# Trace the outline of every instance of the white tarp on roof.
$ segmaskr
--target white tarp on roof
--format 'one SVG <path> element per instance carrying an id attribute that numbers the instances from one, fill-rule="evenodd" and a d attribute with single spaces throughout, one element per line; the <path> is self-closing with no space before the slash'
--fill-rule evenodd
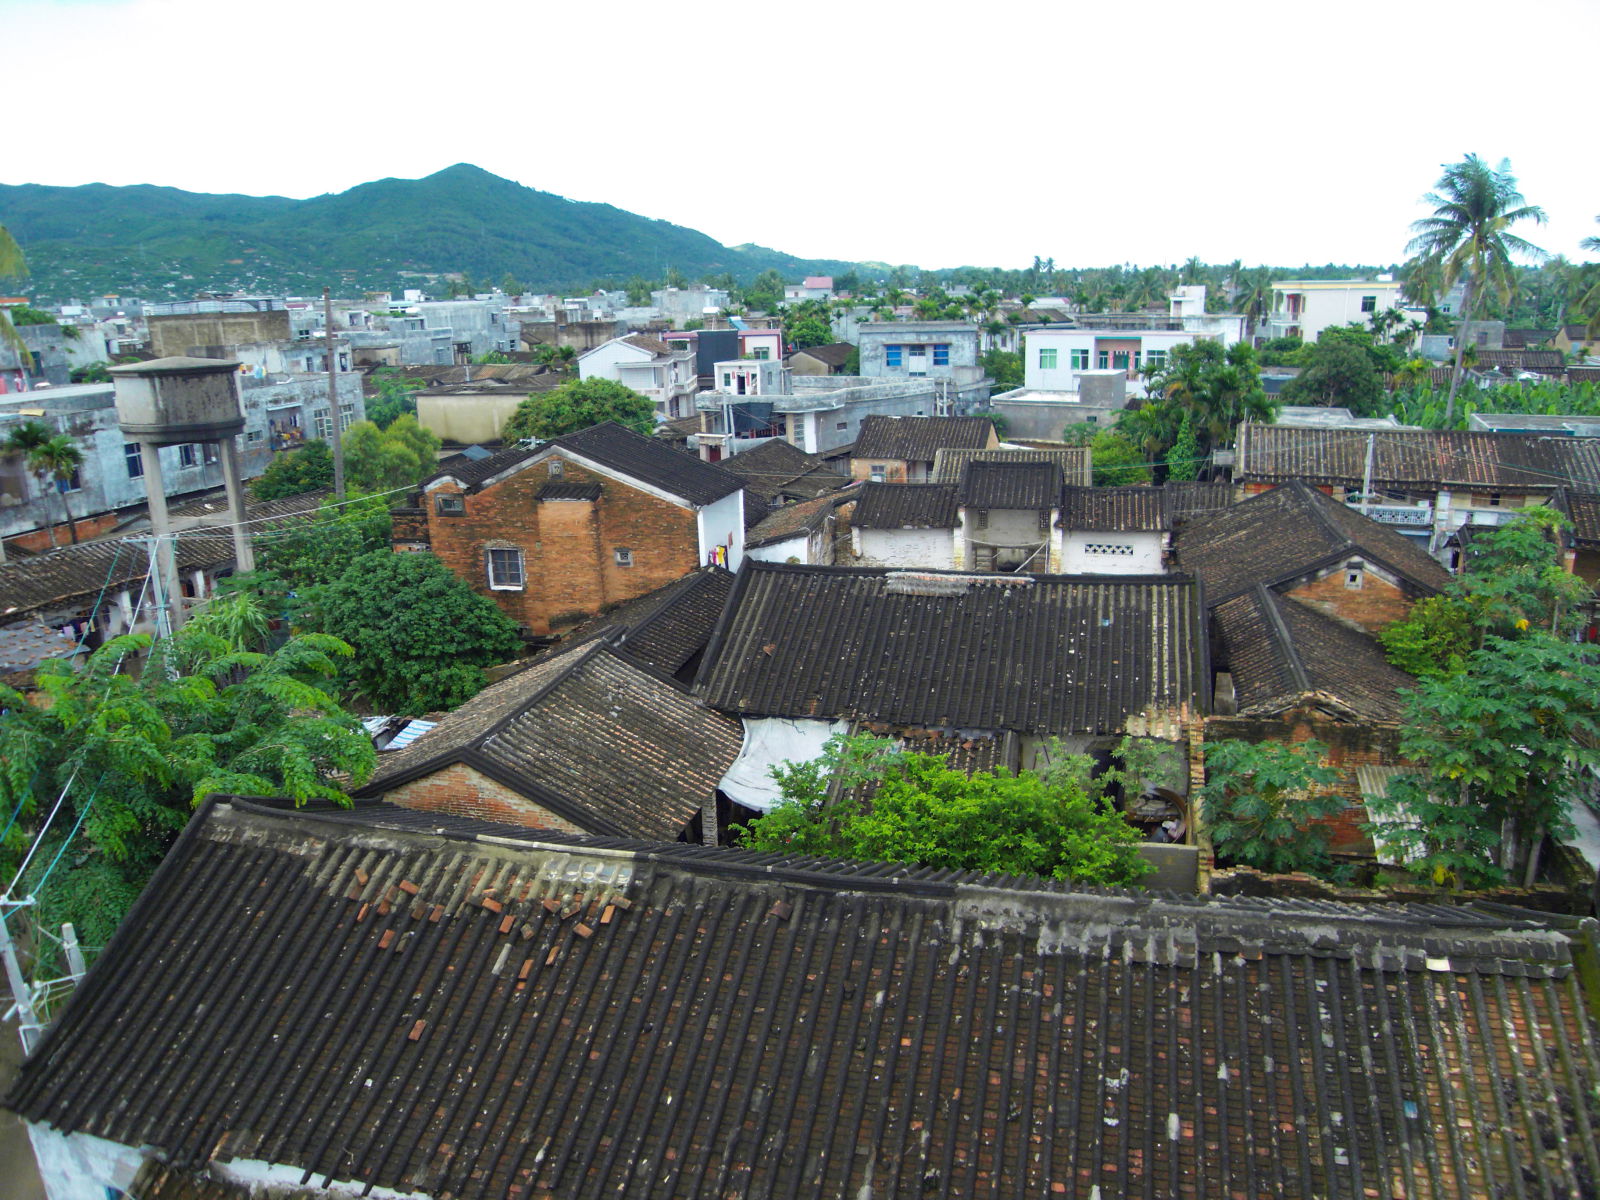
<path id="1" fill-rule="evenodd" d="M 803 762 L 819 757 L 827 740 L 833 735 L 848 732 L 849 722 L 782 718 L 743 719 L 744 740 L 739 754 L 720 781 L 720 789 L 736 803 L 765 812 L 776 806 L 781 797 L 770 772 L 771 767 L 786 761 Z"/>

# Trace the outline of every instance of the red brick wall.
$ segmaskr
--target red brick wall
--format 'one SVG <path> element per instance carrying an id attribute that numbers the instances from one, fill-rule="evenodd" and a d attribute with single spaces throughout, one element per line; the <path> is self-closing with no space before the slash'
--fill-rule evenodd
<path id="1" fill-rule="evenodd" d="M 80 540 L 98 536 L 112 531 L 122 518 L 117 512 L 107 512 L 95 516 L 76 519 L 74 523 Z M 42 528 L 4 539 L 7 546 L 32 552 L 42 552 L 51 549 L 50 525 Z M 58 523 L 53 526 L 58 544 L 63 546 L 71 544 L 71 533 L 66 523 Z M 49 502 L 59 510 L 59 501 L 52 497 Z"/>
<path id="2" fill-rule="evenodd" d="M 386 800 L 408 808 L 541 829 L 578 833 L 586 831 L 464 764 L 453 764 L 385 793 Z"/>
<path id="3" fill-rule="evenodd" d="M 1342 566 L 1327 575 L 1289 590 L 1287 595 L 1333 617 L 1352 623 L 1374 635 L 1386 625 L 1407 615 L 1414 601 L 1396 584 L 1379 576 L 1371 568 L 1362 570 L 1362 587 L 1348 588 L 1345 581 L 1346 570 Z"/>
<path id="4" fill-rule="evenodd" d="M 871 459 L 852 459 L 851 463 L 852 479 L 869 481 L 873 479 L 871 467 L 880 466 L 885 467 L 884 482 L 907 483 L 907 463 L 903 460 Z"/>
<path id="5" fill-rule="evenodd" d="M 599 612 L 603 606 L 639 596 L 684 576 L 700 563 L 695 512 L 566 461 L 560 483 L 600 483 L 605 490 L 599 500 L 538 502 L 533 497 L 551 478 L 545 461 L 535 464 L 478 493 L 464 496 L 465 516 L 439 516 L 435 497 L 456 491 L 451 483 L 426 495 L 425 506 L 431 549 L 459 576 L 496 603 L 512 619 L 541 634 Z M 486 546 L 511 543 L 523 551 L 526 580 L 523 591 L 490 590 L 485 565 Z M 614 553 L 619 546 L 632 550 L 632 566 L 618 566 Z"/>
<path id="6" fill-rule="evenodd" d="M 1329 789 L 1346 799 L 1346 808 L 1336 816 L 1316 820 L 1329 828 L 1329 846 L 1334 852 L 1371 858 L 1374 849 L 1370 838 L 1360 827 L 1370 819 L 1355 774 L 1356 766 L 1409 766 L 1398 754 L 1398 731 L 1385 727 L 1370 727 L 1342 724 L 1314 711 L 1298 710 L 1284 714 L 1280 719 L 1256 719 L 1213 716 L 1205 721 L 1206 742 L 1234 739 L 1255 743 L 1271 741 L 1295 744 L 1315 739 L 1328 747 L 1326 762 L 1340 772 L 1340 779 Z"/>

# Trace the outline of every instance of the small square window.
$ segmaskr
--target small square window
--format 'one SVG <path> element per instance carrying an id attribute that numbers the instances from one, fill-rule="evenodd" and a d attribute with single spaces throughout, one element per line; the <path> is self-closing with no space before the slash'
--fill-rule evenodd
<path id="1" fill-rule="evenodd" d="M 465 512 L 464 496 L 447 494 L 436 497 L 435 507 L 437 515 L 446 516 L 463 516 Z"/>
<path id="2" fill-rule="evenodd" d="M 974 523 L 976 529 L 987 529 L 988 523 L 988 514 L 987 510 L 980 509 L 976 510 Z"/>
<path id="3" fill-rule="evenodd" d="M 1071 368 L 1075 370 L 1085 370 L 1089 369 L 1090 353 L 1087 349 L 1071 349 L 1070 354 L 1070 360 Z"/>
<path id="4" fill-rule="evenodd" d="M 629 548 L 618 547 L 614 549 L 614 555 L 616 564 L 620 566 L 633 566 L 633 561 L 632 550 Z"/>
<path id="5" fill-rule="evenodd" d="M 903 365 L 902 349 L 901 345 L 887 345 L 885 349 L 885 366 L 891 368 L 899 368 Z"/>
<path id="6" fill-rule="evenodd" d="M 949 352 L 950 348 L 948 344 L 935 344 L 933 347 L 933 366 L 949 366 Z"/>
<path id="7" fill-rule="evenodd" d="M 1374 313 L 1376 310 L 1376 295 L 1362 296 L 1360 309 L 1362 313 Z"/>
<path id="8" fill-rule="evenodd" d="M 1040 370 L 1048 370 L 1057 368 L 1058 351 L 1054 349 L 1040 349 L 1038 357 L 1038 365 Z"/>
<path id="9" fill-rule="evenodd" d="M 179 446 L 179 455 L 180 467 L 189 468 L 196 466 L 199 461 L 199 456 L 197 452 L 199 448 L 198 444 L 186 443 Z"/>
<path id="10" fill-rule="evenodd" d="M 558 478 L 564 476 L 564 461 L 558 458 L 552 458 L 548 463 L 547 468 L 549 477 Z"/>
<path id="11" fill-rule="evenodd" d="M 876 482 L 886 482 L 886 464 L 873 464 L 870 468 L 870 473 L 871 481 Z"/>
<path id="12" fill-rule="evenodd" d="M 489 584 L 492 590 L 521 590 L 524 584 L 523 552 L 518 548 L 491 548 L 486 551 Z"/>
<path id="13" fill-rule="evenodd" d="M 1363 572 L 1358 569 L 1346 570 L 1345 579 L 1345 586 L 1349 589 L 1361 589 L 1363 581 Z"/>

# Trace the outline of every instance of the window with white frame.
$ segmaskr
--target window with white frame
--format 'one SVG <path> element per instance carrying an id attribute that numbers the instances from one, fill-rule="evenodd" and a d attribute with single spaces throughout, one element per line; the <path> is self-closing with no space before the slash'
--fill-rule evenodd
<path id="1" fill-rule="evenodd" d="M 1108 351 L 1100 350 L 1097 355 L 1097 365 L 1099 369 L 1107 369 L 1110 364 L 1110 357 Z"/>
<path id="2" fill-rule="evenodd" d="M 1052 349 L 1040 349 L 1038 353 L 1038 367 L 1042 370 L 1051 370 L 1057 367 L 1058 350 Z"/>
<path id="3" fill-rule="evenodd" d="M 325 441 L 331 438 L 333 431 L 333 422 L 330 416 L 323 414 L 318 414 L 313 417 L 313 422 L 316 438 Z"/>
<path id="4" fill-rule="evenodd" d="M 199 464 L 200 458 L 199 452 L 200 448 L 199 444 L 193 443 L 186 443 L 179 446 L 179 461 L 180 467 L 191 468 Z"/>
<path id="5" fill-rule="evenodd" d="M 491 547 L 486 550 L 489 587 L 493 590 L 522 590 L 525 582 L 523 553 L 521 549 Z"/>
<path id="6" fill-rule="evenodd" d="M 548 476 L 552 478 L 560 478 L 564 477 L 564 460 L 557 458 L 548 459 L 547 468 Z"/>
<path id="7" fill-rule="evenodd" d="M 770 360 L 770 347 L 754 347 L 752 353 L 752 357 L 756 360 Z"/>
<path id="8" fill-rule="evenodd" d="M 1360 311 L 1363 313 L 1375 313 L 1377 297 L 1374 295 L 1366 295 L 1361 298 Z"/>
<path id="9" fill-rule="evenodd" d="M 1160 368 L 1165 366 L 1169 352 L 1164 349 L 1151 349 L 1144 351 L 1144 363 L 1147 368 Z"/>
<path id="10" fill-rule="evenodd" d="M 1073 370 L 1088 370 L 1090 361 L 1090 351 L 1086 349 L 1071 349 L 1070 354 L 1070 365 Z"/>
<path id="11" fill-rule="evenodd" d="M 142 478 L 145 472 L 141 446 L 137 443 L 125 443 L 125 459 L 128 478 L 133 479 Z"/>
<path id="12" fill-rule="evenodd" d="M 886 482 L 886 464 L 872 464 L 870 467 L 870 477 L 872 482 Z"/>
<path id="13" fill-rule="evenodd" d="M 452 494 L 444 494 L 436 497 L 435 504 L 435 510 L 438 515 L 449 517 L 465 515 L 464 496 Z"/>

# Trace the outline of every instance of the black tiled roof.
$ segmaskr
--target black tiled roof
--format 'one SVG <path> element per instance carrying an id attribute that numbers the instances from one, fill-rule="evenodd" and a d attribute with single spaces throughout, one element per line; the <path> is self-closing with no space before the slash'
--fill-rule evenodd
<path id="1" fill-rule="evenodd" d="M 979 449 L 989 445 L 995 425 L 984 417 L 902 417 L 874 415 L 862 419 L 854 453 L 855 458 L 932 462 L 940 449 Z"/>
<path id="2" fill-rule="evenodd" d="M 1169 518 L 1175 525 L 1198 513 L 1228 508 L 1233 504 L 1233 486 L 1226 482 L 1168 482 L 1162 486 Z"/>
<path id="3" fill-rule="evenodd" d="M 1216 667 L 1232 672 L 1239 713 L 1244 716 L 1271 716 L 1304 701 L 1335 709 L 1340 717 L 1394 725 L 1403 716 L 1399 691 L 1416 687 L 1417 679 L 1389 665 L 1377 640 L 1260 585 L 1217 606 L 1212 612 L 1222 645 L 1222 659 Z"/>
<path id="4" fill-rule="evenodd" d="M 419 491 L 425 491 L 432 484 L 443 479 L 451 479 L 458 483 L 464 491 L 473 490 L 492 477 L 531 458 L 536 451 L 520 447 L 512 447 L 475 460 L 463 456 L 455 456 L 439 470 L 426 478 L 418 485 Z"/>
<path id="5" fill-rule="evenodd" d="M 1600 1173 L 1592 1100 L 1600 1081 L 1596 1030 L 1573 942 L 1593 946 L 1593 932 L 1510 911 L 1441 906 L 1369 906 L 1070 890 L 1061 883 L 556 835 L 441 820 L 432 832 L 368 806 L 354 813 L 216 798 L 204 805 L 16 1082 L 5 1102 L 31 1121 L 144 1149 L 181 1173 L 251 1159 L 302 1169 L 313 1187 L 333 1181 L 462 1200 L 616 1195 L 957 1197 L 1416 1196 L 1581 1195 Z"/>
<path id="6" fill-rule="evenodd" d="M 373 797 L 453 763 L 465 763 L 587 831 L 673 839 L 713 797 L 721 777 L 738 753 L 743 738 L 738 724 L 706 709 L 674 685 L 616 654 L 603 636 L 546 659 L 484 690 L 404 749 L 383 756 L 377 772 L 358 794 Z"/>
<path id="7" fill-rule="evenodd" d="M 1054 463 L 1059 467 L 1063 481 L 1068 484 L 1088 486 L 1092 483 L 1091 456 L 1088 447 L 1074 446 L 1046 450 L 1032 449 L 941 449 L 935 457 L 931 483 L 960 483 L 969 464 L 976 462 L 1017 464 L 1026 463 Z"/>
<path id="8" fill-rule="evenodd" d="M 989 510 L 1043 510 L 1057 507 L 1061 499 L 1062 475 L 1058 464 L 1043 462 L 992 462 L 979 459 L 965 465 L 959 498 L 963 506 Z"/>
<path id="9" fill-rule="evenodd" d="M 809 533 L 823 523 L 827 517 L 841 505 L 856 498 L 860 488 L 850 487 L 841 491 L 786 505 L 773 510 L 756 526 L 750 530 L 746 538 L 746 549 L 767 545 Z"/>
<path id="10" fill-rule="evenodd" d="M 946 572 L 792 566 L 746 562 L 700 674 L 708 704 L 742 716 L 854 719 L 952 729 L 1012 730 L 1022 733 L 1116 733 L 1135 712 L 1172 713 L 1195 702 L 1202 686 L 1202 623 L 1195 581 L 1185 578 L 976 575 Z"/>
<path id="11" fill-rule="evenodd" d="M 743 479 L 747 490 L 769 500 L 782 494 L 810 498 L 836 490 L 849 482 L 849 475 L 836 470 L 830 462 L 820 456 L 809 454 L 781 439 L 772 439 L 755 448 L 723 459 L 718 465 Z"/>
<path id="12" fill-rule="evenodd" d="M 859 498 L 852 519 L 853 527 L 883 529 L 924 528 L 954 528 L 958 518 L 959 503 L 957 486 L 941 484 L 906 484 L 879 482 L 865 482 L 859 490 Z"/>
<path id="13" fill-rule="evenodd" d="M 604 493 L 602 485 L 594 483 L 579 483 L 552 482 L 542 485 L 534 497 L 539 501 L 595 501 Z"/>
<path id="14" fill-rule="evenodd" d="M 673 449 L 662 441 L 637 434 L 615 422 L 607 422 L 555 439 L 549 444 L 661 489 L 696 505 L 710 504 L 740 489 L 744 481 L 716 465 L 701 461 L 698 457 Z"/>
<path id="15" fill-rule="evenodd" d="M 609 609 L 574 629 L 565 640 L 573 644 L 607 628 L 617 631 L 612 643 L 618 653 L 666 675 L 674 675 L 691 662 L 707 645 L 733 585 L 734 576 L 722 567 L 701 567 L 673 583 Z"/>
<path id="16" fill-rule="evenodd" d="M 1171 526 L 1164 489 L 1148 487 L 1069 487 L 1063 489 L 1061 497 L 1061 524 L 1063 529 L 1096 532 L 1151 532 L 1168 530 Z"/>
<path id="17" fill-rule="evenodd" d="M 796 356 L 805 355 L 832 368 L 843 367 L 856 347 L 849 343 L 835 343 L 804 348 L 795 352 Z"/>
<path id="18" fill-rule="evenodd" d="M 1600 491 L 1600 439 L 1467 431 L 1395 430 L 1370 434 L 1357 430 L 1246 424 L 1240 430 L 1235 479 L 1251 482 L 1280 482 L 1294 479 L 1359 489 L 1363 484 L 1369 435 L 1373 445 L 1372 489 L 1377 490 L 1437 489 L 1447 487 L 1487 490 L 1518 489 L 1548 490 L 1564 484 Z"/>
<path id="19" fill-rule="evenodd" d="M 1385 566 L 1420 595 L 1436 593 L 1449 582 L 1450 573 L 1411 540 L 1297 480 L 1252 497 L 1228 509 L 1193 516 L 1177 534 L 1175 551 L 1180 569 L 1198 574 L 1205 584 L 1207 603 L 1212 606 L 1260 583 L 1275 586 L 1358 555 Z"/>
<path id="20" fill-rule="evenodd" d="M 108 594 L 143 579 L 149 567 L 149 555 L 143 546 L 120 540 L 107 540 L 62 547 L 48 552 L 0 564 L 0 622 L 8 623 L 32 613 L 82 601 L 90 604 L 103 588 Z M 183 529 L 177 535 L 175 558 L 179 571 L 214 569 L 232 562 L 235 557 L 231 529 L 221 526 Z M 249 503 L 246 508 L 252 531 L 265 531 L 314 517 L 330 492 L 318 491 L 265 502 Z M 171 517 L 219 516 L 227 510 L 221 502 L 203 501 L 172 508 Z"/>
<path id="21" fill-rule="evenodd" d="M 1584 549 L 1600 549 L 1600 494 L 1562 489 L 1553 500 L 1553 505 L 1560 508 L 1572 522 L 1570 535 L 1577 547 Z"/>

